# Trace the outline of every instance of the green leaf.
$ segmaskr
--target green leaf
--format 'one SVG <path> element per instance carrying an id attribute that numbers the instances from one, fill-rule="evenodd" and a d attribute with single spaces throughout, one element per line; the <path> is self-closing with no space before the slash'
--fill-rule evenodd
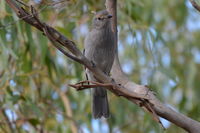
<path id="1" fill-rule="evenodd" d="M 29 121 L 29 123 L 33 126 L 35 127 L 40 124 L 40 121 L 38 119 L 32 118 L 27 120 Z"/>

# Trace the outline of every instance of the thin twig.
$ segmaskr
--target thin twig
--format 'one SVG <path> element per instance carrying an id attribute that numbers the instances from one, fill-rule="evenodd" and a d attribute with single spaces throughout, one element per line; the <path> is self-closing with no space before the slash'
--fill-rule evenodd
<path id="1" fill-rule="evenodd" d="M 16 0 L 16 1 L 26 7 L 31 7 L 29 6 L 23 2 L 19 0 Z"/>

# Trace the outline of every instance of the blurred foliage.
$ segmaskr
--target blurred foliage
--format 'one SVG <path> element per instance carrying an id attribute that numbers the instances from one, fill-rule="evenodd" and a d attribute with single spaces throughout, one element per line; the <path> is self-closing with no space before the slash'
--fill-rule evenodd
<path id="1" fill-rule="evenodd" d="M 85 78 L 84 70 L 82 66 L 68 59 L 52 46 L 50 42 L 37 30 L 17 18 L 14 12 L 6 4 L 4 0 L 0 1 L 0 133 L 8 132 L 25 133 L 45 132 L 46 133 L 71 133 L 71 125 L 74 121 L 79 131 L 99 133 L 105 132 L 120 133 L 157 133 L 164 132 L 160 125 L 153 121 L 151 116 L 130 102 L 122 98 L 117 97 L 109 92 L 109 97 L 111 112 L 111 117 L 107 120 L 95 120 L 91 118 L 90 92 L 89 90 L 78 92 L 74 89 L 67 86 L 68 83 L 75 83 Z M 156 92 L 158 97 L 168 105 L 182 113 L 194 119 L 199 121 L 200 103 L 199 99 L 200 93 L 200 71 L 198 71 L 200 64 L 200 36 L 199 32 L 200 28 L 200 17 L 198 12 L 196 12 L 188 1 L 160 0 L 126 0 L 122 1 L 118 1 L 118 19 L 119 41 L 119 50 L 120 60 L 123 68 L 131 80 L 139 84 L 147 84 Z M 104 9 L 104 1 L 98 0 L 63 0 L 24 0 L 24 3 L 34 5 L 38 11 L 41 19 L 54 27 L 70 39 L 75 41 L 79 48 L 83 50 L 83 41 L 90 28 L 92 17 L 91 11 L 96 11 Z M 174 132 L 181 133 L 185 131 L 167 122 L 163 122 L 167 129 L 165 132 L 170 133 Z M 70 103 L 66 108 L 65 102 L 61 97 L 62 93 Z M 71 117 L 66 113 L 69 108 L 74 113 Z"/>

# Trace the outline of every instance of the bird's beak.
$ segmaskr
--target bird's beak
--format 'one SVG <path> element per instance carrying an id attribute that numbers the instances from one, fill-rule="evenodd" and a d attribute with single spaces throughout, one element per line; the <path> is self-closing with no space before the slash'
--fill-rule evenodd
<path id="1" fill-rule="evenodd" d="M 112 14 L 111 16 L 110 14 L 106 17 L 111 18 L 112 18 Z"/>

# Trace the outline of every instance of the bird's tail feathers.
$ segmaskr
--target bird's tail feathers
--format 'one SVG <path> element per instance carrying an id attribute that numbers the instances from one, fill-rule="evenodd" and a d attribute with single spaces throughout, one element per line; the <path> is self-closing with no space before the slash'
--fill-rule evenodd
<path id="1" fill-rule="evenodd" d="M 93 97 L 92 108 L 93 116 L 95 119 L 100 118 L 103 116 L 104 118 L 108 118 L 109 116 L 109 108 L 107 94 L 106 89 L 101 87 L 96 87 L 98 88 L 94 88 L 93 93 Z"/>

